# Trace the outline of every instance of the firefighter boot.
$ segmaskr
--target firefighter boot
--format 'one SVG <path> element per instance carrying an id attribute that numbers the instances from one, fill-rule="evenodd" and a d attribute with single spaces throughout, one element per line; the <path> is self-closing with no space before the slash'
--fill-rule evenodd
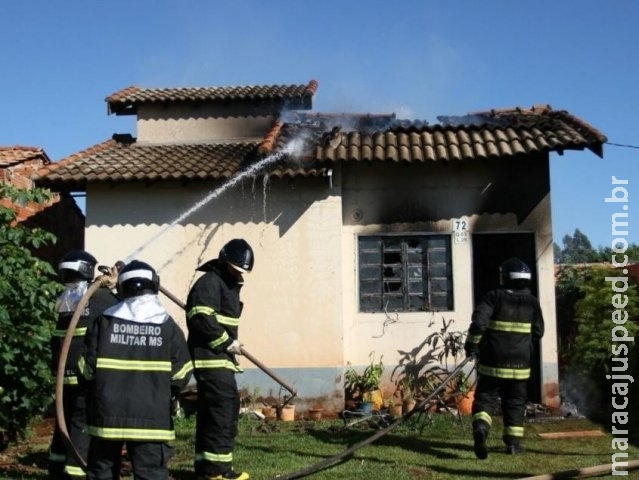
<path id="1" fill-rule="evenodd" d="M 472 425 L 473 429 L 474 451 L 475 454 L 478 459 L 483 460 L 488 457 L 488 452 L 486 442 L 488 435 L 490 427 L 488 423 L 482 420 L 475 420 Z"/>
<path id="2" fill-rule="evenodd" d="M 505 436 L 504 441 L 506 445 L 506 454 L 513 455 L 519 454 L 524 452 L 525 450 L 521 444 L 519 438 L 514 437 L 510 436 Z"/>
<path id="3" fill-rule="evenodd" d="M 249 480 L 250 477 L 248 473 L 244 472 L 236 472 L 232 470 L 223 474 L 208 476 L 200 476 L 198 480 Z"/>

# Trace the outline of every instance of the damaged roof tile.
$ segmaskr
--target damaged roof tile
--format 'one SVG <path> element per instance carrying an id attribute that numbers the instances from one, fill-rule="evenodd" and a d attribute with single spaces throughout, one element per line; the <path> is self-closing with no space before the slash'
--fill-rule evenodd
<path id="1" fill-rule="evenodd" d="M 273 139 L 272 131 L 268 142 L 262 143 L 260 153 L 265 154 L 283 150 L 291 140 L 308 137 L 302 156 L 320 161 L 401 161 L 405 162 L 446 161 L 463 161 L 493 157 L 510 157 L 538 152 L 590 149 L 599 156 L 603 156 L 603 144 L 608 140 L 603 134 L 585 122 L 565 111 L 556 111 L 548 107 L 542 108 L 534 107 L 529 110 L 515 109 L 477 113 L 461 117 L 438 117 L 443 123 L 428 125 L 423 123 L 389 120 L 385 126 L 371 129 L 364 126 L 357 126 L 355 131 L 350 130 L 351 125 L 344 128 L 329 125 L 309 126 L 303 123 L 287 123 L 278 128 L 279 134 Z"/>
<path id="2" fill-rule="evenodd" d="M 331 162 L 345 161 L 438 162 L 474 161 L 497 157 L 512 158 L 529 154 L 589 149 L 601 157 L 607 138 L 592 126 L 563 110 L 553 110 L 548 106 L 535 106 L 530 109 L 509 109 L 475 113 L 459 117 L 439 117 L 440 124 L 429 125 L 425 122 L 397 120 L 394 115 L 327 114 L 303 112 L 288 112 L 279 119 L 261 141 L 200 144 L 139 144 L 129 135 L 114 135 L 113 139 L 85 150 L 41 169 L 35 179 L 38 185 L 60 190 L 84 190 L 88 183 L 116 183 L 138 181 L 178 180 L 184 181 L 228 178 L 267 155 L 278 154 L 286 161 L 269 165 L 267 173 L 278 177 L 322 175 Z M 129 93 L 122 94 L 126 98 L 132 98 Z"/>

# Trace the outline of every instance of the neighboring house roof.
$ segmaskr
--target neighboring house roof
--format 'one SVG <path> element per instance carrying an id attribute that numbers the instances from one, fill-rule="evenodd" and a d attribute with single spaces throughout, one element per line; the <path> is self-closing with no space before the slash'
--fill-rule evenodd
<path id="1" fill-rule="evenodd" d="M 51 160 L 42 148 L 16 145 L 10 147 L 0 146 L 0 181 L 8 183 L 16 187 L 26 189 L 31 189 L 34 183 L 31 177 L 43 166 L 51 164 Z M 8 200 L 2 198 L 3 204 L 8 205 Z"/>
<path id="2" fill-rule="evenodd" d="M 6 147 L 0 146 L 0 167 L 6 167 L 19 164 L 29 160 L 39 160 L 44 164 L 50 164 L 51 160 L 47 155 L 42 148 L 36 147 L 21 146 L 17 145 L 18 146 Z"/>
<path id="3" fill-rule="evenodd" d="M 529 109 L 518 108 L 475 113 L 460 117 L 438 117 L 441 123 L 429 126 L 427 122 L 398 120 L 392 115 L 352 114 L 333 114 L 285 111 L 261 141 L 236 143 L 169 144 L 163 145 L 138 144 L 128 135 L 115 135 L 113 139 L 90 148 L 40 170 L 35 178 L 39 185 L 62 190 L 82 190 L 90 183 L 117 183 L 135 181 L 218 179 L 230 177 L 266 156 L 274 154 L 293 161 L 269 164 L 268 173 L 277 176 L 320 175 L 336 161 L 389 161 L 400 162 L 473 161 L 491 158 L 505 158 L 537 153 L 590 149 L 599 156 L 603 156 L 603 145 L 608 139 L 592 126 L 563 110 L 553 110 L 548 106 L 536 106 Z M 173 100 L 179 97 L 147 93 L 140 99 L 124 90 L 119 97 L 123 102 Z M 268 90 L 275 87 L 246 87 L 258 89 L 250 95 L 274 95 L 277 90 Z M 304 88 L 312 92 L 318 85 L 312 82 Z M 175 92 L 175 88 L 162 91 Z"/>
<path id="4" fill-rule="evenodd" d="M 143 88 L 132 86 L 119 91 L 106 98 L 109 112 L 119 115 L 129 115 L 136 114 L 138 105 L 156 103 L 169 103 L 232 102 L 243 101 L 251 103 L 265 102 L 269 101 L 284 105 L 288 108 L 295 109 L 310 108 L 310 102 L 318 87 L 318 81 L 312 80 L 306 85 L 229 86 L 225 87 L 177 88 Z"/>
<path id="5" fill-rule="evenodd" d="M 5 182 L 15 187 L 28 190 L 34 187 L 32 177 L 37 170 L 52 164 L 51 160 L 41 147 L 17 146 L 8 147 L 0 146 L 0 181 Z M 13 209 L 16 213 L 18 222 L 23 222 L 54 205 L 69 201 L 75 205 L 74 201 L 64 195 L 55 194 L 49 202 L 43 203 L 30 203 L 26 205 L 20 205 L 12 202 L 7 198 L 0 199 L 0 204 Z M 83 218 L 82 213 L 77 209 L 78 214 Z"/>

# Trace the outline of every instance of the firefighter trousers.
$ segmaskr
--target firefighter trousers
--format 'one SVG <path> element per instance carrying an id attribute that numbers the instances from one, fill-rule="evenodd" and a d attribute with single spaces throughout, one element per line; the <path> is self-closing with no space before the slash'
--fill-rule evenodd
<path id="1" fill-rule="evenodd" d="M 131 463 L 134 480 L 168 480 L 169 476 L 167 464 L 174 452 L 173 448 L 164 442 L 148 442 L 116 440 L 109 440 L 97 437 L 93 437 L 90 442 L 87 471 L 87 480 L 119 480 L 121 467 L 123 446 L 126 445 L 126 452 Z"/>
<path id="2" fill-rule="evenodd" d="M 197 406 L 195 450 L 195 473 L 200 476 L 214 476 L 232 471 L 233 461 L 232 455 L 235 444 L 240 405 L 240 400 L 234 371 L 225 368 L 195 370 L 198 391 Z"/>
<path id="3" fill-rule="evenodd" d="M 473 406 L 473 425 L 475 429 L 480 428 L 489 430 L 492 423 L 492 417 L 496 412 L 501 399 L 501 407 L 504 425 L 502 437 L 506 445 L 518 444 L 524 434 L 524 425 L 525 408 L 527 397 L 527 380 L 519 380 L 503 379 L 480 374 L 478 379 Z"/>
<path id="4" fill-rule="evenodd" d="M 63 390 L 63 409 L 68 433 L 72 443 L 83 459 L 87 459 L 90 438 L 84 431 L 86 423 L 86 393 L 84 389 L 76 385 L 64 385 Z M 49 452 L 49 474 L 51 479 L 75 478 L 80 479 L 85 477 L 85 473 L 82 468 L 80 462 L 67 450 L 56 418 L 55 427 Z"/>

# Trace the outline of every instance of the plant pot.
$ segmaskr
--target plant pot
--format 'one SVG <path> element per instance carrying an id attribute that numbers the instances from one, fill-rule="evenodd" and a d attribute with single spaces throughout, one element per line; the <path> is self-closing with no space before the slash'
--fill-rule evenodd
<path id="1" fill-rule="evenodd" d="M 311 410 L 310 408 L 308 414 L 310 419 L 316 421 L 321 420 L 322 416 L 323 410 L 322 408 L 312 408 Z"/>
<path id="2" fill-rule="evenodd" d="M 373 410 L 381 410 L 384 406 L 384 398 L 381 390 L 377 389 L 377 390 L 368 391 L 363 394 L 362 398 L 364 402 L 371 402 L 373 405 Z"/>
<path id="3" fill-rule="evenodd" d="M 440 408 L 440 404 L 439 400 L 435 399 L 431 399 L 429 402 L 428 401 L 424 407 L 424 411 L 431 413 L 436 413 L 438 412 Z"/>
<path id="4" fill-rule="evenodd" d="M 364 401 L 359 403 L 358 404 L 356 410 L 358 412 L 368 414 L 372 414 L 374 405 L 373 402 Z"/>
<path id="5" fill-rule="evenodd" d="M 474 400 L 474 390 L 471 390 L 463 394 L 459 394 L 457 398 L 457 407 L 460 414 L 466 415 L 470 415 L 472 412 L 472 408 Z"/>
<path id="6" fill-rule="evenodd" d="M 397 418 L 402 416 L 403 408 L 404 407 L 400 404 L 393 404 L 395 405 L 390 405 L 388 408 L 389 413 L 392 417 Z"/>
<path id="7" fill-rule="evenodd" d="M 416 402 L 413 398 L 409 400 L 404 400 L 402 404 L 402 410 L 403 414 L 405 414 L 411 411 L 412 411 L 416 404 Z"/>
<path id="8" fill-rule="evenodd" d="M 279 420 L 287 422 L 295 421 L 295 405 L 289 404 L 282 407 L 278 408 L 278 412 Z"/>
<path id="9" fill-rule="evenodd" d="M 273 419 L 277 418 L 277 411 L 276 407 L 272 406 L 266 406 L 262 408 L 262 414 L 264 415 L 265 419 Z"/>

